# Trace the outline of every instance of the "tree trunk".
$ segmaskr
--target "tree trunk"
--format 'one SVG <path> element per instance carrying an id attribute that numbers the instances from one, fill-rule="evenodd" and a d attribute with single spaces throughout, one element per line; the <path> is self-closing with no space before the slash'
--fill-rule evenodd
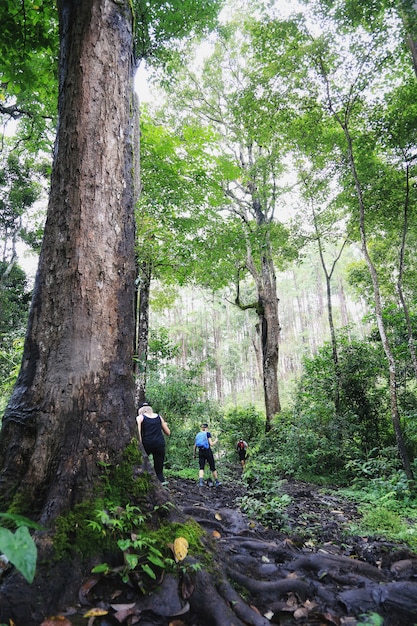
<path id="1" fill-rule="evenodd" d="M 417 77 L 417 0 L 401 0 L 399 4 L 399 10 L 406 33 L 405 39 L 410 51 L 412 59 L 413 68 Z"/>
<path id="2" fill-rule="evenodd" d="M 271 429 L 273 417 L 281 411 L 278 383 L 279 336 L 280 330 L 278 311 L 278 299 L 276 293 L 276 279 L 275 272 L 272 260 L 265 257 L 262 260 L 261 279 L 262 283 L 258 285 L 258 292 L 262 305 L 258 312 L 261 335 L 263 380 L 266 415 L 266 430 L 267 432 Z"/>
<path id="3" fill-rule="evenodd" d="M 147 261 L 143 261 L 139 266 L 139 277 L 140 281 L 139 290 L 138 318 L 137 333 L 137 350 L 136 383 L 136 407 L 141 402 L 146 401 L 146 380 L 148 352 L 149 334 L 149 304 L 151 277 L 151 262 Z"/>
<path id="4" fill-rule="evenodd" d="M 410 169 L 407 163 L 406 170 L 406 196 L 404 204 L 403 217 L 403 225 L 400 249 L 399 253 L 398 272 L 397 289 L 401 305 L 403 309 L 407 331 L 408 344 L 414 371 L 414 375 L 417 380 L 417 357 L 415 345 L 416 344 L 413 331 L 409 308 L 404 295 L 403 286 L 404 261 L 408 228 L 409 199 L 410 185 Z"/>
<path id="5" fill-rule="evenodd" d="M 359 213 L 360 233 L 363 253 L 370 273 L 373 287 L 375 307 L 375 312 L 378 330 L 381 338 L 383 348 L 388 362 L 389 372 L 389 382 L 391 409 L 391 418 L 396 439 L 399 457 L 401 459 L 406 476 L 411 482 L 413 479 L 413 474 L 408 455 L 402 432 L 398 407 L 397 388 L 397 381 L 396 364 L 389 340 L 387 335 L 383 318 L 383 310 L 379 285 L 378 275 L 369 253 L 365 225 L 365 208 L 363 200 L 362 191 L 354 160 L 352 142 L 351 137 L 345 125 L 341 124 L 345 134 L 348 146 L 348 150 L 349 162 L 353 177 L 359 205 Z"/>
<path id="6" fill-rule="evenodd" d="M 4 417 L 0 437 L 0 500 L 3 511 L 9 507 L 38 520 L 46 529 L 51 528 L 56 517 L 92 495 L 96 477 L 102 473 L 99 463 L 117 464 L 134 431 L 134 389 L 132 371 L 134 335 L 134 233 L 131 112 L 133 88 L 132 37 L 132 16 L 129 0 L 60 0 L 58 4 L 61 42 L 59 69 L 59 118 L 47 218 L 20 373 Z M 6 606 L 7 586 L 2 584 L 2 610 Z"/>

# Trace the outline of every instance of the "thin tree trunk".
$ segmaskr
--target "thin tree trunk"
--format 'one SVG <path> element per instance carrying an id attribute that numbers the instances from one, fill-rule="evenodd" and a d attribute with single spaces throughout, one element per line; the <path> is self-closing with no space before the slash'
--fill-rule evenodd
<path id="1" fill-rule="evenodd" d="M 136 408 L 142 402 L 146 401 L 146 382 L 149 338 L 149 307 L 151 276 L 151 262 L 144 261 L 140 264 L 139 273 L 138 312 L 137 335 L 137 346 L 136 353 L 137 357 L 136 368 Z"/>
<path id="2" fill-rule="evenodd" d="M 402 282 L 404 270 L 404 259 L 406 244 L 406 240 L 408 229 L 409 190 L 410 175 L 408 163 L 406 169 L 406 196 L 404 204 L 403 221 L 403 227 L 400 250 L 399 257 L 399 269 L 397 285 L 397 289 L 401 305 L 403 309 L 406 323 L 407 331 L 408 344 L 414 371 L 414 375 L 417 380 L 417 358 L 415 346 L 415 341 L 408 306 L 402 288 Z"/>
<path id="3" fill-rule="evenodd" d="M 414 71 L 417 77 L 417 4 L 416 0 L 400 0 L 399 6 L 399 10 L 406 33 L 405 39 L 411 54 L 412 62 Z"/>
<path id="4" fill-rule="evenodd" d="M 346 126 L 342 125 L 348 144 L 348 156 L 358 199 L 360 215 L 360 231 L 363 253 L 370 273 L 373 286 L 376 318 L 377 324 L 383 347 L 389 366 L 389 383 L 391 406 L 391 416 L 399 454 L 403 465 L 404 470 L 408 479 L 413 481 L 413 473 L 411 467 L 402 432 L 398 407 L 397 390 L 397 378 L 395 361 L 386 331 L 383 316 L 383 311 L 378 276 L 376 270 L 369 253 L 368 249 L 365 225 L 365 208 L 362 195 L 362 190 L 356 169 L 354 157 L 351 137 Z"/>
<path id="5" fill-rule="evenodd" d="M 413 475 L 402 432 L 398 407 L 396 364 L 384 324 L 382 303 L 377 272 L 370 256 L 368 248 L 365 224 L 365 207 L 361 185 L 356 167 L 352 142 L 352 138 L 350 134 L 348 125 L 350 109 L 345 110 L 343 120 L 333 107 L 328 79 L 323 66 L 322 75 L 326 83 L 327 95 L 329 110 L 343 131 L 347 145 L 347 157 L 355 188 L 359 209 L 359 223 L 362 251 L 370 274 L 373 287 L 376 320 L 383 348 L 387 359 L 389 371 L 389 385 L 392 423 L 396 439 L 398 452 L 408 479 L 413 481 Z"/>
<path id="6" fill-rule="evenodd" d="M 331 281 L 337 262 L 341 256 L 347 240 L 344 241 L 338 254 L 332 264 L 331 270 L 328 271 L 324 257 L 322 242 L 320 231 L 318 225 L 317 216 L 313 206 L 312 208 L 313 220 L 317 241 L 321 265 L 325 276 L 326 284 L 327 309 L 331 340 L 332 350 L 332 357 L 334 365 L 335 375 L 334 401 L 336 414 L 338 414 L 340 409 L 340 395 L 341 377 L 339 361 L 335 328 L 334 324 L 331 294 Z"/>

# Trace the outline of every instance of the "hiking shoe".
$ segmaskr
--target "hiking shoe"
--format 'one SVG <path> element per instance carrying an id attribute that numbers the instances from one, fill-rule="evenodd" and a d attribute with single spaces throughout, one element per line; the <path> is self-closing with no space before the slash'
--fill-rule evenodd
<path id="1" fill-rule="evenodd" d="M 203 479 L 201 477 L 199 480 L 199 487 L 203 487 L 204 483 Z"/>
<path id="2" fill-rule="evenodd" d="M 221 486 L 222 483 L 220 481 L 216 480 L 215 482 L 215 486 L 217 487 Z"/>

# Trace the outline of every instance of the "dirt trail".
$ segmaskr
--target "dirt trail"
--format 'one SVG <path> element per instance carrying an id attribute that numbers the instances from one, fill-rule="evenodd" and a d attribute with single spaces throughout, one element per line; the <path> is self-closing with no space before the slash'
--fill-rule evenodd
<path id="1" fill-rule="evenodd" d="M 331 490 L 296 481 L 283 481 L 281 490 L 292 498 L 283 516 L 283 529 L 273 530 L 264 527 L 240 512 L 236 500 L 247 492 L 242 481 L 226 482 L 219 488 L 205 486 L 200 489 L 194 481 L 175 480 L 170 482 L 170 493 L 179 507 L 203 526 L 216 546 L 229 580 L 244 588 L 249 595 L 249 603 L 274 624 L 345 625 L 353 626 L 364 620 L 360 615 L 376 613 L 384 617 L 384 626 L 414 626 L 417 622 L 417 556 L 404 547 L 382 540 L 369 540 L 365 537 L 348 535 L 350 523 L 360 518 L 354 505 Z"/>
<path id="2" fill-rule="evenodd" d="M 144 595 L 134 584 L 122 585 L 119 577 L 97 576 L 83 582 L 79 594 L 80 604 L 65 611 L 59 621 L 46 621 L 40 626 L 81 626 L 86 624 L 85 614 L 88 609 L 100 607 L 106 614 L 95 618 L 94 626 L 138 625 L 143 626 L 261 626 L 276 624 L 283 626 L 357 626 L 365 624 L 376 626 L 417 626 L 417 556 L 403 546 L 348 534 L 350 523 L 358 518 L 358 513 L 352 503 L 342 498 L 334 491 L 295 481 L 283 481 L 281 495 L 286 492 L 291 499 L 289 506 L 280 513 L 280 524 L 271 518 L 271 528 L 265 527 L 241 512 L 237 499 L 247 494 L 243 481 L 236 475 L 235 479 L 225 481 L 221 487 L 198 486 L 197 481 L 170 479 L 168 491 L 163 494 L 175 502 L 177 515 L 193 517 L 205 530 L 204 542 L 216 561 L 209 571 L 200 570 L 195 575 L 190 567 L 178 583 L 178 576 L 161 571 L 160 577 Z M 192 564 L 194 557 L 189 555 L 184 563 Z"/>

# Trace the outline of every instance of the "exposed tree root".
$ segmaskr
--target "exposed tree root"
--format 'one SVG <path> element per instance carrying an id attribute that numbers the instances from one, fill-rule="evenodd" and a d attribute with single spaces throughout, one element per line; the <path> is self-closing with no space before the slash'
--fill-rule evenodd
<path id="1" fill-rule="evenodd" d="M 358 558 L 359 539 L 353 540 L 355 558 L 341 553 L 343 548 L 334 541 L 329 545 L 330 552 L 323 547 L 315 549 L 297 544 L 281 534 L 272 532 L 248 521 L 238 508 L 227 509 L 227 491 L 207 489 L 202 492 L 182 485 L 181 504 L 172 510 L 171 520 L 184 521 L 184 512 L 196 519 L 206 531 L 203 541 L 214 562 L 209 571 L 202 570 L 192 574 L 196 556 L 189 554 L 183 564 L 189 573 L 163 575 L 145 596 L 134 584 L 123 585 L 119 576 L 98 578 L 91 577 L 88 564 L 75 561 L 61 563 L 48 570 L 48 540 L 42 539 L 42 562 L 34 584 L 30 587 L 17 572 L 8 573 L 0 587 L 0 622 L 8 623 L 11 618 L 17 626 L 40 626 L 46 615 L 67 613 L 68 622 L 77 626 L 88 608 L 100 606 L 108 612 L 108 616 L 95 618 L 94 626 L 114 624 L 148 626 L 266 626 L 273 623 L 289 626 L 314 625 L 333 626 L 345 622 L 352 626 L 362 621 L 363 614 L 377 613 L 384 618 L 384 626 L 414 626 L 417 622 L 417 558 L 404 547 L 381 543 L 379 554 L 376 540 L 363 546 L 363 553 L 371 562 Z M 165 501 L 166 491 L 155 494 L 155 501 Z"/>

